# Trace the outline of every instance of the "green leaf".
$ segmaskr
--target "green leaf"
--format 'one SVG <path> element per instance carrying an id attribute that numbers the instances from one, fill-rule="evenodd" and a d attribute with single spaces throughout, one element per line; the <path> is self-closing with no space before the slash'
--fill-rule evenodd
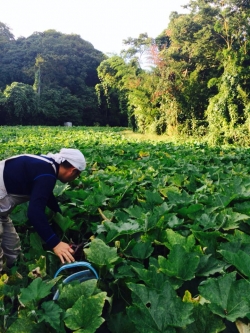
<path id="1" fill-rule="evenodd" d="M 182 236 L 182 235 L 177 232 L 176 232 L 171 229 L 166 229 L 166 230 L 161 232 L 159 240 L 160 240 L 160 242 L 164 244 L 167 248 L 172 249 L 174 245 L 178 244 L 179 245 L 183 246 L 187 251 L 191 250 L 195 245 L 195 239 L 193 235 L 192 234 L 187 237 Z"/>
<path id="2" fill-rule="evenodd" d="M 42 241 L 39 235 L 35 232 L 34 234 L 34 232 L 30 234 L 30 245 L 36 252 L 37 253 L 43 253 L 45 252 L 43 248 Z"/>
<path id="3" fill-rule="evenodd" d="M 227 218 L 225 222 L 222 227 L 223 227 L 224 230 L 228 230 L 238 228 L 239 226 L 239 222 L 249 220 L 250 218 L 250 216 L 236 212 L 235 212 L 230 208 L 226 210 L 225 209 L 225 213 Z M 224 212 L 223 213 L 224 215 Z"/>
<path id="4" fill-rule="evenodd" d="M 64 311 L 53 301 L 50 301 L 42 303 L 41 308 L 44 310 L 42 311 L 38 311 L 39 321 L 40 322 L 44 321 L 49 324 L 51 324 L 49 325 L 55 329 L 55 330 L 60 331 L 60 321 L 61 323 L 60 314 Z"/>
<path id="5" fill-rule="evenodd" d="M 132 206 L 128 208 L 124 208 L 124 211 L 128 213 L 130 216 L 131 217 L 138 219 L 139 219 L 145 216 L 145 211 L 142 207 L 138 206 Z"/>
<path id="6" fill-rule="evenodd" d="M 128 234 L 128 235 L 133 234 L 142 230 L 142 228 L 138 223 L 134 221 L 128 222 L 122 222 L 115 223 L 107 221 L 104 221 L 102 226 L 104 226 L 107 232 L 106 242 L 108 243 L 115 239 L 117 237 L 121 235 Z"/>
<path id="7" fill-rule="evenodd" d="M 195 237 L 199 242 L 203 249 L 206 253 L 210 253 L 215 254 L 218 247 L 218 238 L 223 235 L 218 231 L 207 232 L 201 231 L 192 231 Z"/>
<path id="8" fill-rule="evenodd" d="M 60 289 L 59 297 L 58 302 L 61 308 L 65 310 L 72 307 L 80 296 L 85 296 L 83 297 L 87 298 L 94 294 L 94 292 L 98 290 L 97 287 L 97 280 L 93 279 L 80 283 L 77 281 L 63 285 Z"/>
<path id="9" fill-rule="evenodd" d="M 202 297 L 203 297 L 210 302 L 208 305 L 211 311 L 215 314 L 232 322 L 235 322 L 237 318 L 244 318 L 250 311 L 250 303 L 247 295 L 249 295 L 250 291 L 250 286 L 248 281 L 242 280 L 236 280 L 236 271 L 225 275 L 216 279 L 208 279 L 199 286 L 199 290 Z"/>
<path id="10" fill-rule="evenodd" d="M 67 310 L 65 319 L 64 319 L 66 326 L 72 330 L 77 330 L 77 333 L 95 333 L 97 328 L 105 321 L 101 316 L 106 296 L 106 292 L 103 292 L 85 299 L 85 296 L 81 296 L 76 302 L 73 307 Z"/>
<path id="11" fill-rule="evenodd" d="M 145 191 L 146 204 L 148 208 L 149 207 L 154 208 L 155 205 L 159 205 L 162 204 L 163 200 L 159 193 L 157 192 Z"/>
<path id="12" fill-rule="evenodd" d="M 131 289 L 133 302 L 131 306 L 126 310 L 130 318 L 134 323 L 137 329 L 141 333 L 160 333 L 158 332 L 167 333 L 174 333 L 175 331 L 174 327 L 182 327 L 189 324 L 194 320 L 191 316 L 193 307 L 191 304 L 183 303 L 177 296 L 171 285 L 167 281 L 160 292 L 150 289 L 143 285 L 139 284 L 127 283 L 128 287 Z"/>
<path id="13" fill-rule="evenodd" d="M 193 204 L 187 207 L 184 207 L 178 210 L 178 213 L 182 215 L 183 216 L 191 217 L 191 215 L 201 210 L 202 210 L 203 206 L 204 205 L 198 204 Z"/>
<path id="14" fill-rule="evenodd" d="M 184 328 L 179 328 L 177 329 L 177 333 L 211 333 L 217 333 L 222 331 L 226 328 L 221 318 L 211 312 L 208 306 L 208 304 L 201 304 L 198 298 L 197 302 L 195 299 L 191 299 L 188 301 L 194 305 L 193 313 L 194 321 L 194 322 L 188 325 Z"/>
<path id="15" fill-rule="evenodd" d="M 134 258 L 141 259 L 145 259 L 149 257 L 152 253 L 154 250 L 154 249 L 151 244 L 151 242 L 139 242 L 132 248 L 131 252 Z"/>
<path id="16" fill-rule="evenodd" d="M 189 195 L 186 191 L 182 191 L 181 193 L 172 192 L 171 189 L 168 193 L 167 191 L 167 195 L 170 203 L 176 204 L 187 205 L 193 203 L 193 197 Z"/>
<path id="17" fill-rule="evenodd" d="M 131 264 L 133 269 L 138 275 L 140 279 L 141 280 L 151 289 L 155 289 L 159 291 L 159 293 L 162 289 L 162 288 L 166 282 L 167 279 L 166 275 L 159 271 L 158 267 L 151 264 L 150 265 L 148 269 L 138 267 Z"/>
<path id="18" fill-rule="evenodd" d="M 159 269 L 168 276 L 185 281 L 190 280 L 195 277 L 195 273 L 198 266 L 200 260 L 199 256 L 195 253 L 189 253 L 180 245 L 177 244 L 172 247 L 167 259 L 161 256 L 158 257 Z"/>
<path id="19" fill-rule="evenodd" d="M 237 203 L 234 205 L 234 210 L 240 213 L 247 214 L 249 217 L 250 213 L 250 203 L 249 201 L 245 201 L 247 202 Z"/>
<path id="20" fill-rule="evenodd" d="M 137 333 L 141 333 L 135 329 L 135 326 L 131 321 L 127 314 L 126 314 L 119 312 L 119 313 L 112 315 L 108 318 L 108 327 L 111 332 L 118 333 L 126 333 L 130 332 Z"/>
<path id="21" fill-rule="evenodd" d="M 223 273 L 228 266 L 224 261 L 217 260 L 217 259 L 211 256 L 211 254 L 209 255 L 204 255 L 200 257 L 200 261 L 197 270 L 196 275 L 199 276 L 207 276 L 212 275 L 216 273 Z"/>
<path id="22" fill-rule="evenodd" d="M 28 333 L 26 332 L 33 333 L 38 332 L 38 326 L 31 318 L 27 317 L 22 317 L 24 318 L 18 318 L 8 329 L 8 333 Z"/>
<path id="23" fill-rule="evenodd" d="M 52 283 L 41 281 L 43 280 L 39 277 L 32 281 L 30 285 L 26 288 L 20 288 L 21 294 L 19 297 L 19 300 L 23 305 L 28 307 L 32 306 L 32 307 L 40 300 L 50 294 L 52 286 Z"/>
<path id="24" fill-rule="evenodd" d="M 69 229 L 74 225 L 74 221 L 70 219 L 70 218 L 66 216 L 67 217 L 62 216 L 60 213 L 56 213 L 56 215 L 54 217 L 55 222 L 57 223 L 63 232 L 65 232 Z"/>
<path id="25" fill-rule="evenodd" d="M 179 227 L 179 226 L 183 225 L 184 221 L 184 219 L 181 219 L 176 216 L 176 214 L 172 213 L 174 214 L 169 214 L 166 218 L 167 226 L 171 228 Z"/>
<path id="26" fill-rule="evenodd" d="M 236 267 L 241 273 L 249 278 L 250 276 L 250 259 L 249 254 L 241 250 L 238 250 L 237 253 L 232 252 L 224 250 L 219 250 L 218 252 L 222 254 L 226 261 Z"/>
<path id="27" fill-rule="evenodd" d="M 84 251 L 87 257 L 90 262 L 95 264 L 100 267 L 103 266 L 112 267 L 120 258 L 117 254 L 117 248 L 113 247 L 112 248 L 107 245 L 100 239 L 93 239 L 91 243 L 89 249 L 84 249 Z"/>
<path id="28" fill-rule="evenodd" d="M 55 186 L 53 192 L 55 196 L 61 196 L 64 192 L 70 188 L 70 186 L 67 182 L 66 184 L 62 183 L 59 181 L 57 181 Z"/>
<path id="29" fill-rule="evenodd" d="M 227 234 L 223 235 L 229 242 L 236 243 L 246 243 L 250 244 L 250 236 L 244 232 L 240 231 L 241 230 L 236 229 L 233 234 Z M 249 253 L 250 255 L 250 252 Z"/>

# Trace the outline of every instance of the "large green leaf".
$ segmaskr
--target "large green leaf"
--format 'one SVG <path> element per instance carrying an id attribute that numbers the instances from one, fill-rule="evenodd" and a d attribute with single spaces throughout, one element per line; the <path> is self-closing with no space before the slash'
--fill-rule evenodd
<path id="1" fill-rule="evenodd" d="M 193 197 L 189 195 L 186 191 L 182 191 L 182 193 L 177 193 L 170 190 L 170 191 L 167 192 L 167 197 L 168 195 L 169 202 L 175 204 L 188 205 L 192 203 L 193 203 Z"/>
<path id="2" fill-rule="evenodd" d="M 218 316 L 212 313 L 208 306 L 208 304 L 201 304 L 199 296 L 197 299 L 192 299 L 187 291 L 185 294 L 184 301 L 188 302 L 193 304 L 194 307 L 193 312 L 194 322 L 188 325 L 184 328 L 179 328 L 177 329 L 177 333 L 217 333 L 221 332 L 226 328 L 221 318 Z"/>
<path id="3" fill-rule="evenodd" d="M 29 306 L 34 307 L 37 302 L 43 298 L 50 294 L 53 284 L 44 281 L 40 278 L 36 278 L 36 279 L 32 281 L 30 285 L 26 288 L 21 288 L 21 295 L 19 296 L 19 300 L 24 306 L 31 307 Z"/>
<path id="4" fill-rule="evenodd" d="M 205 231 L 207 232 L 201 231 L 192 231 L 195 237 L 199 242 L 203 249 L 204 249 L 205 253 L 209 254 L 210 253 L 215 254 L 218 247 L 218 238 L 223 235 L 218 231 L 211 231 L 213 232 Z"/>
<path id="5" fill-rule="evenodd" d="M 210 278 L 203 282 L 203 284 L 199 286 L 200 293 L 204 298 L 210 302 L 208 306 L 212 312 L 216 314 L 233 322 L 238 318 L 243 318 L 250 313 L 250 302 L 248 296 L 250 292 L 250 284 L 245 280 L 236 280 L 236 272 L 234 272 L 221 277 L 214 279 L 210 279 Z"/>
<path id="6" fill-rule="evenodd" d="M 140 333 L 140 331 L 137 331 L 134 324 L 131 321 L 127 314 L 126 314 L 119 312 L 119 313 L 112 315 L 108 318 L 108 326 L 109 330 L 113 333 L 126 333 L 131 332 L 136 333 Z"/>
<path id="7" fill-rule="evenodd" d="M 65 216 L 65 217 L 60 214 L 61 213 L 56 213 L 56 215 L 54 217 L 55 222 L 59 225 L 62 231 L 64 232 L 74 225 L 74 221 L 69 218 L 70 217 Z"/>
<path id="8" fill-rule="evenodd" d="M 49 302 L 43 302 L 41 306 L 42 310 L 39 310 L 38 313 L 39 318 L 39 322 L 45 321 L 46 323 L 51 324 L 49 325 L 55 329 L 55 330 L 60 331 L 60 323 L 61 321 L 60 316 L 63 311 L 56 303 L 52 301 L 47 301 Z"/>
<path id="9" fill-rule="evenodd" d="M 211 256 L 211 254 L 209 255 L 204 255 L 200 257 L 200 261 L 197 270 L 196 275 L 199 276 L 207 276 L 212 275 L 216 273 L 221 273 L 225 272 L 225 269 L 230 265 L 228 265 L 223 261 L 217 259 Z"/>
<path id="10" fill-rule="evenodd" d="M 146 191 L 145 190 L 145 195 L 146 201 L 145 206 L 147 206 L 149 208 L 153 209 L 155 205 L 159 205 L 162 204 L 163 200 L 158 192 Z"/>
<path id="11" fill-rule="evenodd" d="M 100 239 L 93 239 L 91 243 L 89 249 L 84 249 L 84 251 L 87 257 L 90 262 L 95 264 L 100 267 L 103 266 L 112 267 L 115 263 L 121 259 L 117 254 L 117 248 L 113 247 L 112 248 L 107 245 Z"/>
<path id="12" fill-rule="evenodd" d="M 250 216 L 241 213 L 235 212 L 230 208 L 226 210 L 224 211 L 226 212 L 222 212 L 222 216 L 226 218 L 225 223 L 223 223 L 222 228 L 225 230 L 229 230 L 233 229 L 238 228 L 241 221 L 245 221 L 250 219 Z"/>
<path id="13" fill-rule="evenodd" d="M 76 330 L 79 333 L 95 333 L 97 328 L 105 321 L 101 316 L 106 296 L 106 292 L 103 292 L 96 295 L 86 298 L 85 296 L 80 296 L 79 298 L 73 306 L 73 307 L 67 310 L 65 319 L 64 319 L 66 326 L 72 330 Z"/>
<path id="14" fill-rule="evenodd" d="M 58 302 L 61 308 L 65 310 L 72 307 L 80 296 L 85 296 L 83 297 L 87 298 L 94 294 L 95 291 L 97 291 L 97 280 L 93 279 L 82 282 L 83 283 L 79 283 L 79 281 L 75 281 L 71 283 L 64 285 L 60 289 L 59 297 Z"/>
<path id="15" fill-rule="evenodd" d="M 159 241 L 164 244 L 167 248 L 172 249 L 174 245 L 176 245 L 177 244 L 182 246 L 188 251 L 194 247 L 195 245 L 195 239 L 193 235 L 192 234 L 187 237 L 182 236 L 180 233 L 176 232 L 171 229 L 166 229 L 166 230 L 161 232 L 159 236 L 160 236 Z"/>
<path id="16" fill-rule="evenodd" d="M 221 253 L 225 260 L 227 262 L 231 264 L 237 268 L 242 274 L 249 278 L 250 278 L 250 259 L 249 254 L 241 250 L 238 250 L 237 253 L 232 252 L 224 250 L 220 250 L 219 253 Z"/>
<path id="17" fill-rule="evenodd" d="M 145 259 L 149 257 L 152 253 L 154 249 L 151 244 L 151 242 L 139 242 L 132 248 L 131 252 L 134 258 L 141 259 Z"/>
<path id="18" fill-rule="evenodd" d="M 173 278 L 178 279 L 185 281 L 190 280 L 194 278 L 196 270 L 198 266 L 200 259 L 199 255 L 195 253 L 191 252 L 191 253 L 187 252 L 181 245 L 175 244 L 172 248 L 169 254 L 167 259 L 162 256 L 158 256 L 159 269 L 168 276 Z"/>
<path id="19" fill-rule="evenodd" d="M 193 204 L 187 207 L 183 207 L 178 210 L 178 213 L 182 215 L 183 216 L 189 217 L 191 218 L 193 214 L 197 212 L 202 210 L 203 206 L 204 205 L 198 204 Z"/>
<path id="20" fill-rule="evenodd" d="M 121 221 L 117 223 L 110 222 L 108 221 L 104 221 L 103 224 L 107 232 L 106 241 L 108 243 L 112 241 L 119 236 L 129 234 L 127 235 L 133 234 L 142 230 L 143 229 L 137 221 L 123 222 Z"/>
<path id="21" fill-rule="evenodd" d="M 128 287 L 131 289 L 133 302 L 131 306 L 127 310 L 129 317 L 134 323 L 137 329 L 141 333 L 149 332 L 154 333 L 174 333 L 175 331 L 174 327 L 183 327 L 193 322 L 192 313 L 193 306 L 191 304 L 183 303 L 177 296 L 171 285 L 167 282 L 163 287 L 162 290 L 158 292 L 154 289 L 147 288 L 146 286 L 139 284 L 128 283 Z"/>
<path id="22" fill-rule="evenodd" d="M 135 266 L 131 264 L 133 269 L 138 275 L 141 281 L 142 280 L 145 284 L 145 285 L 151 289 L 155 289 L 159 291 L 161 291 L 167 279 L 166 275 L 159 271 L 159 270 L 158 266 L 151 264 L 149 265 L 148 269 L 143 268 Z M 175 286 L 172 287 L 175 289 Z"/>
<path id="23" fill-rule="evenodd" d="M 18 318 L 8 329 L 8 333 L 34 333 L 38 332 L 39 326 L 36 322 L 29 317 L 24 317 L 22 318 Z"/>

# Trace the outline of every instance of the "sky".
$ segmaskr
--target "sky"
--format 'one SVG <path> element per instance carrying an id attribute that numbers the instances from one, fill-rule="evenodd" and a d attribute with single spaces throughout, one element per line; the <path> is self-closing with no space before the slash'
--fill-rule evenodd
<path id="1" fill-rule="evenodd" d="M 95 49 L 99 50 L 106 54 L 119 54 L 124 47 L 122 41 L 130 37 L 136 38 L 141 33 L 147 32 L 150 37 L 156 37 L 168 26 L 170 13 L 173 11 L 180 13 L 188 13 L 181 6 L 187 4 L 189 0 L 6 0 L 0 0 L 0 21 L 8 26 L 16 38 L 21 36 L 26 37 L 30 36 L 34 32 L 42 32 L 49 29 L 53 29 L 66 34 L 78 34 L 83 39 L 91 43 Z"/>

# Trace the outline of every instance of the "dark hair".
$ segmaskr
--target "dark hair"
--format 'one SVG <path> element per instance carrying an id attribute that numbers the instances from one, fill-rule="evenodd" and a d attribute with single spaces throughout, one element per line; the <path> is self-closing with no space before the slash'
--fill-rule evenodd
<path id="1" fill-rule="evenodd" d="M 62 166 L 67 169 L 74 167 L 72 164 L 71 164 L 66 160 L 60 164 L 62 165 Z"/>

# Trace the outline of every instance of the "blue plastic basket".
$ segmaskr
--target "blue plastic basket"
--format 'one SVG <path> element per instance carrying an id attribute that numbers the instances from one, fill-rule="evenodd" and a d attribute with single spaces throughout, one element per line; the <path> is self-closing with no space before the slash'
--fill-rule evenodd
<path id="1" fill-rule="evenodd" d="M 54 277 L 55 278 L 58 276 L 61 271 L 72 268 L 79 267 L 83 267 L 87 268 L 87 269 L 74 273 L 65 278 L 63 281 L 64 284 L 68 283 L 72 281 L 77 280 L 81 282 L 92 279 L 99 279 L 98 275 L 96 271 L 92 266 L 92 265 L 87 262 L 81 261 L 83 262 L 76 262 L 68 264 L 66 264 L 60 267 L 55 274 Z M 53 300 L 57 300 L 59 296 L 59 291 L 58 289 L 54 295 Z"/>

